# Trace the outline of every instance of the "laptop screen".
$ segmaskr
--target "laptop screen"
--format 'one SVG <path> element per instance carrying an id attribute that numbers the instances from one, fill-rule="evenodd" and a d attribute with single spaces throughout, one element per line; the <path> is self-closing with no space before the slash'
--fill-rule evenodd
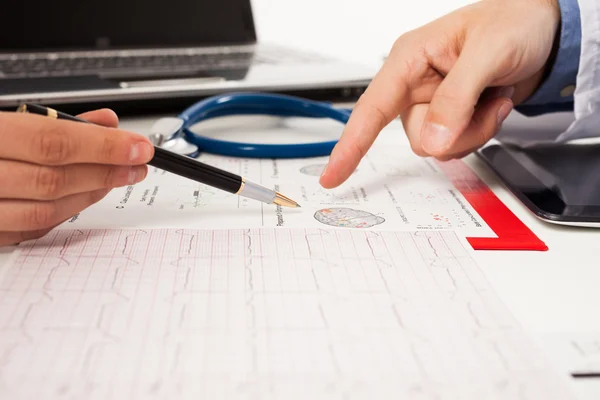
<path id="1" fill-rule="evenodd" d="M 205 46 L 211 45 L 253 43 L 256 39 L 251 9 L 250 0 L 62 0 L 58 1 L 38 0 L 23 1 L 5 1 L 2 7 L 0 29 L 0 51 L 5 52 L 48 50 L 102 48 Z"/>

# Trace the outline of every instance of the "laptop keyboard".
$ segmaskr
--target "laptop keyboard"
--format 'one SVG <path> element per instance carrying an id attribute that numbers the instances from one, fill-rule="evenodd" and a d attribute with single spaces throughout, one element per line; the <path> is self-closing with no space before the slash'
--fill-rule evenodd
<path id="1" fill-rule="evenodd" d="M 311 56 L 294 55 L 293 53 L 259 54 L 247 52 L 213 53 L 183 53 L 132 55 L 109 55 L 63 56 L 52 55 L 42 56 L 14 56 L 4 59 L 0 58 L 0 78 L 53 77 L 78 76 L 102 74 L 110 75 L 124 73 L 129 75 L 139 73 L 157 73 L 166 72 L 171 73 L 223 69 L 234 69 L 247 67 L 251 64 L 276 64 L 284 61 L 305 62 L 313 62 L 319 59 Z"/>

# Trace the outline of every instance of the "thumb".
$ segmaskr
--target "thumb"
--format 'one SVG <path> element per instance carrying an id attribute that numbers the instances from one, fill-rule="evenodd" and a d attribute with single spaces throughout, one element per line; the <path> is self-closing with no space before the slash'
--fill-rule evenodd
<path id="1" fill-rule="evenodd" d="M 481 57 L 481 53 L 470 50 L 465 46 L 461 55 L 453 67 L 436 90 L 430 103 L 421 131 L 421 144 L 424 151 L 432 156 L 439 157 L 447 154 L 461 135 L 470 124 L 477 104 L 482 93 L 491 81 L 495 70 L 486 57 Z"/>
<path id="2" fill-rule="evenodd" d="M 101 109 L 97 110 L 88 112 L 78 115 L 78 117 L 82 119 L 95 124 L 114 128 L 118 127 L 119 121 L 117 114 L 113 111 L 109 109 Z"/>
<path id="3" fill-rule="evenodd" d="M 498 90 L 496 96 L 486 98 L 479 103 L 469 125 L 457 139 L 451 148 L 449 148 L 443 156 L 437 156 L 438 160 L 445 161 L 455 158 L 461 158 L 485 145 L 490 140 L 499 132 L 504 121 L 513 109 L 513 103 L 509 96 L 513 87 L 509 87 Z"/>

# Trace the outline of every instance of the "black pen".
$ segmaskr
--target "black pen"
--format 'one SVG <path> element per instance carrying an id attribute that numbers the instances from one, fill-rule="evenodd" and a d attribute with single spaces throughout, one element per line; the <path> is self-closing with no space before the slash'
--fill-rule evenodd
<path id="1" fill-rule="evenodd" d="M 266 203 L 295 208 L 300 207 L 298 203 L 277 192 L 245 179 L 245 178 L 198 161 L 189 157 L 166 150 L 160 147 L 154 146 L 154 156 L 147 164 L 149 165 L 227 192 Z M 90 122 L 41 105 L 31 104 L 22 104 L 16 112 L 37 114 L 57 119 L 61 119 L 85 123 Z"/>

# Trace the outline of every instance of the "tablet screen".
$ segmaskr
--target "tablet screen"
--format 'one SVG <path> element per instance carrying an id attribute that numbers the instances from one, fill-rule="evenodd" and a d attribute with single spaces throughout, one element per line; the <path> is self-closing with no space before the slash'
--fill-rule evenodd
<path id="1" fill-rule="evenodd" d="M 480 155 L 496 172 L 513 193 L 537 214 L 548 218 L 578 220 L 600 220 L 600 144 L 545 143 L 519 147 L 506 144 L 489 146 L 480 151 Z"/>

